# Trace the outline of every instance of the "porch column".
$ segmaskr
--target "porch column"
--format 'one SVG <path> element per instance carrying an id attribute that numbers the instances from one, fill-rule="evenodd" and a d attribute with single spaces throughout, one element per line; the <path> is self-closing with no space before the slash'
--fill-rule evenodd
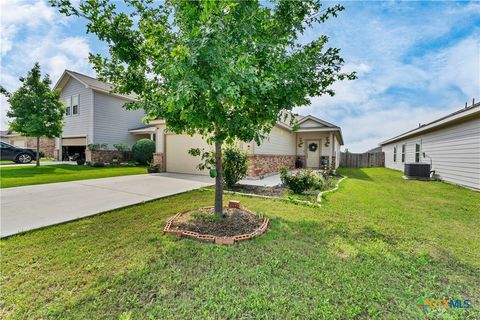
<path id="1" fill-rule="evenodd" d="M 162 128 L 157 128 L 155 132 L 156 138 L 156 153 L 163 153 L 164 151 L 164 129 Z M 150 134 L 153 136 L 153 133 Z"/>
<path id="2" fill-rule="evenodd" d="M 329 159 L 329 166 L 331 166 L 332 165 L 333 155 L 334 142 L 333 139 L 333 132 L 330 131 L 329 135 L 329 139 L 331 147 Z"/>
<path id="3" fill-rule="evenodd" d="M 160 172 L 164 172 L 166 170 L 165 165 L 165 158 L 164 149 L 165 143 L 164 138 L 165 140 L 164 129 L 162 128 L 156 128 L 155 132 L 156 138 L 156 146 L 154 155 L 153 159 Z"/>
<path id="4" fill-rule="evenodd" d="M 62 161 L 62 140 L 61 136 L 57 138 L 55 138 L 55 149 L 57 150 L 56 159 L 57 160 Z"/>

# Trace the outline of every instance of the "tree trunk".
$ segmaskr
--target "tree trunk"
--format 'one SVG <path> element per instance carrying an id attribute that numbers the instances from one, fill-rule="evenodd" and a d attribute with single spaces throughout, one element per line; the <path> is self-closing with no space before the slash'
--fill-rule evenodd
<path id="1" fill-rule="evenodd" d="M 39 154 L 40 154 L 39 150 L 40 144 L 39 146 L 40 137 L 37 137 L 37 141 L 36 156 L 36 166 L 40 166 L 40 158 Z"/>
<path id="2" fill-rule="evenodd" d="M 217 173 L 215 183 L 215 203 L 214 210 L 216 215 L 223 218 L 223 182 L 222 159 L 222 142 L 217 142 L 216 140 L 215 145 L 215 165 Z"/>

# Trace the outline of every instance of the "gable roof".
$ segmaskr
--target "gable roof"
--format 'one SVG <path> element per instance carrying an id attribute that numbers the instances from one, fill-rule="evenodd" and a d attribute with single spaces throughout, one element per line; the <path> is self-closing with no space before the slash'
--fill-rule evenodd
<path id="1" fill-rule="evenodd" d="M 136 95 L 133 94 L 129 95 L 125 95 L 119 94 L 112 92 L 113 87 L 111 84 L 101 81 L 97 79 L 74 71 L 69 70 L 65 70 L 62 75 L 54 86 L 53 91 L 58 89 L 62 90 L 67 83 L 70 78 L 73 78 L 81 83 L 86 87 L 101 92 L 113 95 L 117 97 L 132 101 L 136 100 Z"/>
<path id="2" fill-rule="evenodd" d="M 318 123 L 322 125 L 318 127 L 325 127 L 336 128 L 340 128 L 330 123 L 320 119 L 312 115 L 308 115 L 306 116 L 302 116 L 302 117 L 297 123 L 300 125 L 308 120 L 310 120 Z"/>
<path id="3" fill-rule="evenodd" d="M 411 130 L 384 141 L 379 144 L 384 145 L 400 140 L 410 137 L 437 130 L 444 127 L 454 124 L 460 123 L 480 116 L 480 103 L 477 103 L 459 110 L 426 124 L 421 125 L 417 128 Z"/>

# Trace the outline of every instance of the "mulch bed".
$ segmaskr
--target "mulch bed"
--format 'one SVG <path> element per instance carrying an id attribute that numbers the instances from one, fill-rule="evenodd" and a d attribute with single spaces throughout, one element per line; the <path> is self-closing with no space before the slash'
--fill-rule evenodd
<path id="1" fill-rule="evenodd" d="M 184 213 L 172 222 L 170 229 L 173 230 L 185 230 L 195 232 L 201 234 L 206 234 L 221 237 L 230 237 L 243 234 L 250 234 L 260 227 L 263 221 L 264 220 L 242 209 L 236 208 L 224 208 L 224 219 L 215 219 L 213 208 L 207 208 L 205 209 L 200 209 Z"/>
<path id="2" fill-rule="evenodd" d="M 290 193 L 289 189 L 282 186 L 276 186 L 270 187 L 238 184 L 231 188 L 225 188 L 225 190 L 235 192 L 246 193 L 265 196 L 282 197 L 286 194 Z M 305 195 L 316 195 L 321 191 L 315 190 L 308 190 L 303 193 Z M 339 175 L 335 175 L 330 177 L 330 179 L 339 180 L 344 177 Z M 328 190 L 321 190 L 326 192 Z"/>

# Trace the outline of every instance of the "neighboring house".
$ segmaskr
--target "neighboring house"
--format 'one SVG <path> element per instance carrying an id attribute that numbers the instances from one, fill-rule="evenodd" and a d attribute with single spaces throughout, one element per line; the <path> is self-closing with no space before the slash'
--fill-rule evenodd
<path id="1" fill-rule="evenodd" d="M 174 134 L 165 131 L 165 122 L 161 120 L 152 121 L 146 126 L 142 121 L 144 114 L 143 110 L 131 111 L 122 108 L 126 102 L 135 100 L 135 96 L 127 96 L 110 93 L 111 85 L 76 72 L 66 70 L 53 89 L 61 89 L 61 98 L 65 102 L 66 110 L 65 122 L 62 137 L 56 139 L 57 157 L 64 159 L 76 153 L 84 154 L 87 143 L 107 143 L 111 149 L 114 143 L 126 143 L 132 145 L 141 138 L 148 138 L 156 141 L 156 153 L 154 159 L 163 171 L 206 175 L 208 172 L 196 169 L 200 159 L 187 154 L 190 148 L 212 149 L 200 135 L 191 136 Z M 280 167 L 286 166 L 292 168 L 299 157 L 307 168 L 319 168 L 326 163 L 338 167 L 340 148 L 343 143 L 341 128 L 312 116 L 299 116 L 297 120 L 299 128 L 295 133 L 287 123 L 278 122 L 264 141 L 259 145 L 253 142 L 247 143 L 239 143 L 239 147 L 248 153 L 250 161 L 248 176 L 257 177 L 279 172 Z"/>
<path id="2" fill-rule="evenodd" d="M 140 138 L 150 137 L 129 134 L 129 130 L 143 125 L 142 120 L 144 116 L 143 110 L 127 110 L 122 107 L 126 102 L 135 100 L 135 97 L 110 93 L 111 85 L 85 75 L 66 69 L 53 89 L 61 89 L 61 98 L 65 105 L 66 111 L 62 136 L 56 139 L 55 146 L 57 159 L 66 159 L 71 157 L 76 153 L 83 155 L 88 144 L 94 144 L 107 143 L 111 149 L 114 143 L 125 143 L 131 146 Z"/>
<path id="3" fill-rule="evenodd" d="M 237 145 L 249 155 L 249 164 L 248 177 L 260 177 L 276 173 L 283 167 L 294 168 L 297 157 L 303 162 L 305 167 L 317 169 L 327 162 L 337 169 L 340 152 L 340 146 L 344 144 L 341 129 L 337 126 L 312 116 L 301 116 L 297 118 L 299 129 L 295 132 L 288 124 L 280 122 L 272 129 L 268 137 L 259 145 L 254 142 L 242 142 Z M 190 136 L 171 133 L 165 130 L 165 122 L 161 120 L 154 120 L 147 126 L 130 130 L 131 134 L 156 134 L 156 149 L 155 160 L 164 171 L 182 173 L 208 175 L 207 171 L 201 171 L 196 167 L 201 159 L 189 155 L 187 151 L 193 148 L 202 148 L 206 150 L 213 150 L 211 146 L 199 135 Z"/>
<path id="4" fill-rule="evenodd" d="M 14 146 L 24 148 L 31 148 L 36 150 L 37 146 L 37 137 L 28 137 L 20 135 L 15 132 L 10 132 L 6 131 L 2 133 L 2 141 Z M 46 137 L 41 137 L 39 141 L 40 146 L 39 151 L 44 154 L 44 157 L 49 158 L 53 158 L 55 149 L 55 139 L 51 139 Z"/>
<path id="5" fill-rule="evenodd" d="M 405 163 L 420 162 L 432 163 L 432 169 L 442 180 L 456 184 L 473 188 L 480 189 L 480 102 L 429 123 L 385 141 L 380 144 L 385 154 L 385 167 L 403 171 Z"/>
<path id="6" fill-rule="evenodd" d="M 9 143 L 8 132 L 9 134 L 8 130 L 4 130 L 0 131 L 0 141 L 2 142 Z"/>

